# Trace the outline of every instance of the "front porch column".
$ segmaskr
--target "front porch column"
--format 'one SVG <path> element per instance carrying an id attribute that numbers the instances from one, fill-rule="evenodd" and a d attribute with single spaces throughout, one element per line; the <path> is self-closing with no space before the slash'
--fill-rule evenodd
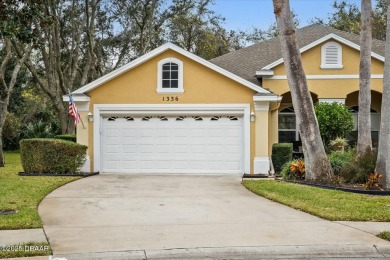
<path id="1" fill-rule="evenodd" d="M 270 169 L 269 148 L 269 141 L 270 135 L 269 130 L 270 114 L 269 110 L 270 110 L 270 101 L 254 101 L 255 109 L 255 147 L 254 170 L 254 174 L 268 174 Z"/>

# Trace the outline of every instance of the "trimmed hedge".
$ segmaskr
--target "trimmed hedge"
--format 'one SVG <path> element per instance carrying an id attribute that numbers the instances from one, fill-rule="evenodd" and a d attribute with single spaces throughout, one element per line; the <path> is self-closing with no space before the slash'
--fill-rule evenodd
<path id="1" fill-rule="evenodd" d="M 275 172 L 276 173 L 280 173 L 284 165 L 289 162 L 292 161 L 293 149 L 293 144 L 291 143 L 274 143 L 272 147 L 272 155 L 271 157 Z"/>
<path id="2" fill-rule="evenodd" d="M 60 139 L 74 142 L 76 143 L 76 135 L 70 134 L 63 134 L 61 135 L 56 135 L 55 137 L 56 139 Z"/>
<path id="3" fill-rule="evenodd" d="M 85 161 L 87 146 L 82 145 L 72 142 L 58 139 L 40 138 L 36 138 L 32 139 L 24 139 L 20 141 L 20 151 L 22 166 L 26 174 L 27 173 L 50 173 L 54 174 L 77 173 Z"/>

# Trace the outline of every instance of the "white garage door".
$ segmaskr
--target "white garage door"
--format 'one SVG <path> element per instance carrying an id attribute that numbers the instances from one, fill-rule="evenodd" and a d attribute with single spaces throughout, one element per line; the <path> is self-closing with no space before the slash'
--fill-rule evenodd
<path id="1" fill-rule="evenodd" d="M 154 116 L 135 117 L 122 115 L 103 119 L 103 127 L 101 143 L 102 153 L 102 164 L 103 172 L 148 173 L 206 173 L 243 174 L 243 121 L 241 116 Z"/>

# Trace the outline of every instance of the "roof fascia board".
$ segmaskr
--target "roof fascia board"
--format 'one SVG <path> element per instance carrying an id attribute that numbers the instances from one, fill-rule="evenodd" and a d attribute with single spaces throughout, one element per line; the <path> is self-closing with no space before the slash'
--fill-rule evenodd
<path id="1" fill-rule="evenodd" d="M 90 97 L 84 94 L 80 95 L 72 95 L 74 101 L 77 102 L 86 102 L 90 101 Z M 63 101 L 65 101 L 69 102 L 69 95 L 63 95 L 62 97 Z"/>
<path id="2" fill-rule="evenodd" d="M 331 33 L 305 46 L 300 49 L 300 53 L 302 53 L 326 41 L 330 39 L 333 39 L 338 41 L 342 43 L 359 51 L 360 51 L 360 46 L 344 38 L 333 33 Z M 262 70 L 269 70 L 282 63 L 283 63 L 283 58 L 281 58 L 270 64 L 262 68 Z M 384 57 L 374 52 L 371 52 L 371 56 L 383 62 L 385 61 Z"/>
<path id="3" fill-rule="evenodd" d="M 276 102 L 281 101 L 282 97 L 283 96 L 279 96 L 275 94 L 274 96 L 256 96 L 258 95 L 253 96 L 253 101 L 265 101 Z"/>
<path id="4" fill-rule="evenodd" d="M 257 85 L 246 80 L 226 70 L 187 51 L 171 43 L 167 43 L 140 57 L 129 63 L 109 73 L 86 85 L 76 90 L 71 93 L 79 94 L 87 92 L 105 83 L 113 78 L 118 76 L 139 65 L 147 61 L 165 51 L 171 49 L 181 54 L 186 57 L 195 61 L 225 76 L 259 93 L 270 93 L 270 92 Z"/>

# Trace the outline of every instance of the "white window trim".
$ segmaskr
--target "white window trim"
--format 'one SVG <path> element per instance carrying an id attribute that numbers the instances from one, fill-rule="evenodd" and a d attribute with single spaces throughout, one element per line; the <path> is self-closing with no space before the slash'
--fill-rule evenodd
<path id="1" fill-rule="evenodd" d="M 158 94 L 177 94 L 184 93 L 183 80 L 183 62 L 180 60 L 176 58 L 166 58 L 164 59 L 159 61 L 157 65 L 158 67 L 157 85 L 157 89 L 156 90 Z M 162 65 L 166 63 L 176 63 L 178 66 L 178 88 L 162 88 Z"/>
<path id="2" fill-rule="evenodd" d="M 320 68 L 323 69 L 341 69 L 343 68 L 342 59 L 342 48 L 340 44 L 336 42 L 332 41 L 324 44 L 321 48 L 321 63 Z M 326 48 L 328 45 L 332 45 L 336 46 L 337 50 L 338 58 L 337 64 L 327 64 L 325 63 L 326 59 Z"/>
<path id="3" fill-rule="evenodd" d="M 130 114 L 153 115 L 159 114 L 167 115 L 172 114 L 176 115 L 178 114 L 199 115 L 222 114 L 230 114 L 228 115 L 236 114 L 243 115 L 244 138 L 243 153 L 243 167 L 244 173 L 251 173 L 250 160 L 251 156 L 250 152 L 251 150 L 250 146 L 251 142 L 250 135 L 250 104 L 93 104 L 93 144 L 94 166 L 94 171 L 101 171 L 101 134 L 103 118 L 104 115 L 121 114 L 125 114 L 132 113 Z"/>

